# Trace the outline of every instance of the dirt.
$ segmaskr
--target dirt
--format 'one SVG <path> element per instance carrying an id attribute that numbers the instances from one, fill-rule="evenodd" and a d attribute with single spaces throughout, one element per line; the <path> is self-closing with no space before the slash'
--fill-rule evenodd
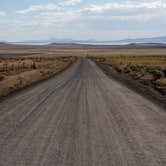
<path id="1" fill-rule="evenodd" d="M 149 100 L 104 74 L 92 61 L 85 59 L 78 59 L 69 69 L 53 78 L 18 93 L 0 102 L 0 165 L 5 166 L 98 166 L 166 166 L 166 111 L 158 105 Z"/>

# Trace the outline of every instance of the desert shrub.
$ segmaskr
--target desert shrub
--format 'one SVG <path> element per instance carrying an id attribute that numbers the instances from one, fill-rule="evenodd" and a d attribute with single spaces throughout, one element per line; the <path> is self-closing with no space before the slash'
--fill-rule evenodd
<path id="1" fill-rule="evenodd" d="M 36 64 L 33 60 L 32 69 L 37 69 Z"/>
<path id="2" fill-rule="evenodd" d="M 112 66 L 118 73 L 122 73 L 124 69 L 124 67 L 123 66 L 118 64 L 119 65 L 115 64 L 112 64 L 114 65 L 109 65 Z"/>
<path id="3" fill-rule="evenodd" d="M 161 71 L 163 70 L 162 67 L 158 66 L 154 68 Z"/>
<path id="4" fill-rule="evenodd" d="M 117 67 L 116 65 L 115 69 L 118 73 L 122 73 L 123 71 L 124 70 L 120 67 Z"/>
<path id="5" fill-rule="evenodd" d="M 154 75 L 157 79 L 162 78 L 165 76 L 164 72 L 161 70 L 155 69 L 157 70 L 151 70 L 150 73 Z"/>
<path id="6" fill-rule="evenodd" d="M 101 63 L 103 63 L 107 60 L 103 57 L 91 57 L 91 59 Z"/>
<path id="7" fill-rule="evenodd" d="M 5 76 L 4 78 L 4 75 L 0 74 L 0 81 L 4 80 Z"/>
<path id="8" fill-rule="evenodd" d="M 19 82 L 17 85 L 18 87 L 22 86 L 24 82 L 24 78 L 20 76 L 19 76 L 16 78 L 20 81 Z"/>
<path id="9" fill-rule="evenodd" d="M 166 68 L 162 70 L 164 74 L 165 78 L 166 76 Z"/>
<path id="10" fill-rule="evenodd" d="M 130 65 L 130 69 L 133 71 L 138 71 L 139 69 L 139 67 L 135 65 Z"/>
<path id="11" fill-rule="evenodd" d="M 100 58 L 100 60 L 99 61 L 103 63 L 105 62 L 105 58 Z"/>
<path id="12" fill-rule="evenodd" d="M 3 71 L 7 71 L 8 69 L 8 65 L 9 64 L 5 63 L 3 65 Z"/>
<path id="13" fill-rule="evenodd" d="M 153 67 L 154 66 L 149 66 L 146 71 L 149 73 L 153 74 L 155 70 L 159 70 Z"/>
<path id="14" fill-rule="evenodd" d="M 124 71 L 122 71 L 126 74 L 128 74 L 132 72 L 132 70 L 128 64 L 124 69 Z"/>
<path id="15" fill-rule="evenodd" d="M 123 68 L 123 72 L 126 74 L 131 73 L 132 72 L 131 65 L 130 63 L 128 64 Z"/>

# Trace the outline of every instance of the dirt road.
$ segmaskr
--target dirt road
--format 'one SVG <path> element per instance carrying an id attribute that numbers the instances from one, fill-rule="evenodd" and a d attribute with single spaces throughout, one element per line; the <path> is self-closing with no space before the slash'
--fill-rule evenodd
<path id="1" fill-rule="evenodd" d="M 12 96 L 6 100 L 1 101 L 0 106 L 0 166 L 166 166 L 166 111 L 158 106 L 112 79 L 108 78 L 93 62 L 85 59 L 80 59 L 70 68 L 61 74 L 51 79 L 36 86 L 32 87 Z"/>

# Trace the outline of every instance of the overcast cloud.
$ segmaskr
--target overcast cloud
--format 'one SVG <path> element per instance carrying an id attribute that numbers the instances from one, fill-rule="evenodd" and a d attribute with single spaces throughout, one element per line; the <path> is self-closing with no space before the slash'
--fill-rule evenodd
<path id="1" fill-rule="evenodd" d="M 18 0 L 14 1 L 8 0 L 1 0 L 0 13 L 0 40 L 9 40 L 13 41 L 18 40 L 41 39 L 56 38 L 63 38 L 86 39 L 109 40 L 128 38 L 146 37 L 159 36 L 166 35 L 166 22 L 166 0 L 140 0 L 134 1 L 116 0 L 98 0 L 94 1 L 88 0 L 87 1 L 81 0 L 63 0 L 59 1 L 43 0 L 30 0 L 27 2 L 20 1 Z"/>

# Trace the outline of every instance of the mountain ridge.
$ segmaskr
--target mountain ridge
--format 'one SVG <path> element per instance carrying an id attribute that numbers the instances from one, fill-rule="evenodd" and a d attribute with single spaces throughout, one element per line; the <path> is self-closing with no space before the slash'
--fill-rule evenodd
<path id="1" fill-rule="evenodd" d="M 23 41 L 9 42 L 4 42 L 6 43 L 23 44 L 53 44 L 57 43 L 55 44 L 109 44 L 107 45 L 116 44 L 123 44 L 140 43 L 166 43 L 166 36 L 159 36 L 161 37 L 144 38 L 127 39 L 117 40 L 95 40 L 93 39 L 83 40 L 68 38 L 52 38 L 44 40 L 27 40 Z M 3 40 L 1 43 L 3 42 L 4 44 Z"/>

